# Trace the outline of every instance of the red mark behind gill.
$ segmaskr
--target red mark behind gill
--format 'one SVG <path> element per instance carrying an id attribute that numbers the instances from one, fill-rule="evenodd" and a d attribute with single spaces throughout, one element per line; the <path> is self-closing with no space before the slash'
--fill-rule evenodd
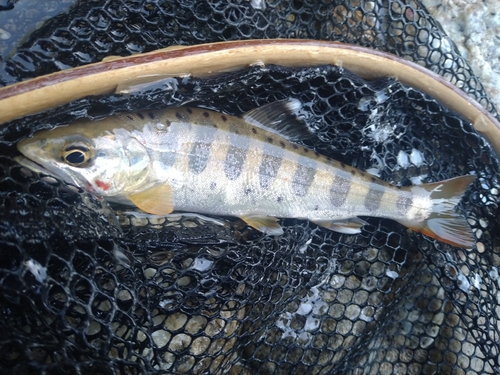
<path id="1" fill-rule="evenodd" d="M 110 184 L 104 182 L 99 180 L 95 180 L 96 185 L 103 190 L 106 191 L 109 189 L 110 185 Z"/>

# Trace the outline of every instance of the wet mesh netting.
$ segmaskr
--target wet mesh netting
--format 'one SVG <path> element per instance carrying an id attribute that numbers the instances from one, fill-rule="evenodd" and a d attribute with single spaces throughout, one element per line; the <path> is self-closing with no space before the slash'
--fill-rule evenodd
<path id="1" fill-rule="evenodd" d="M 499 374 L 500 327 L 498 222 L 499 166 L 497 157 L 469 123 L 428 96 L 391 79 L 365 81 L 344 69 L 331 66 L 295 68 L 259 66 L 210 78 L 172 78 L 164 87 L 132 95 L 85 98 L 51 111 L 11 122 L 0 128 L 0 374 L 404 374 Z M 12 158 L 17 155 L 16 143 L 36 130 L 62 125 L 78 117 L 97 118 L 121 111 L 181 105 L 199 106 L 235 115 L 266 103 L 292 96 L 303 102 L 303 115 L 315 136 L 303 144 L 318 152 L 379 175 L 388 182 L 404 186 L 469 174 L 479 176 L 459 206 L 471 225 L 478 242 L 472 250 L 460 250 L 410 231 L 394 221 L 369 218 L 360 235 L 342 235 L 301 220 L 281 220 L 285 233 L 278 237 L 264 236 L 233 218 L 183 216 L 155 219 L 124 212 L 87 192 L 19 166 Z M 0 1 L 0 81 L 3 85 L 99 60 L 108 55 L 127 55 L 173 45 L 253 38 L 309 38 L 338 40 L 388 51 L 423 65 L 449 79 L 494 112 L 481 86 L 452 43 L 418 1 L 202 1 Z"/>

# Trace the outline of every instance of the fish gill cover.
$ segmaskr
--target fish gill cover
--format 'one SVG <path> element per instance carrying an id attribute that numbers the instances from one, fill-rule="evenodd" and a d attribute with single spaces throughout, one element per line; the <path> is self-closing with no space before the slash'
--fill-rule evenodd
<path id="1" fill-rule="evenodd" d="M 344 69 L 330 66 L 293 68 L 258 66 L 209 78 L 172 79 L 167 86 L 140 94 L 83 99 L 47 113 L 13 121 L 0 130 L 0 374 L 224 374 L 469 374 L 500 373 L 499 283 L 498 158 L 470 124 L 428 96 L 390 79 L 365 81 Z M 314 136 L 303 144 L 323 154 L 379 175 L 386 181 L 403 186 L 474 173 L 478 178 L 458 207 L 469 220 L 478 242 L 472 250 L 459 250 L 417 234 L 392 221 L 369 218 L 360 235 L 341 235 L 301 220 L 283 220 L 284 235 L 268 238 L 232 220 L 225 226 L 195 218 L 148 219 L 124 213 L 117 221 L 113 210 L 103 200 L 51 178 L 28 171 L 14 162 L 16 142 L 39 129 L 60 125 L 78 117 L 99 118 L 119 111 L 189 104 L 236 115 L 266 103 L 291 97 L 299 99 Z M 490 110 L 494 110 L 467 64 L 456 52 L 452 43 L 418 1 L 124 1 L 76 1 L 69 7 L 66 1 L 30 2 L 8 1 L 1 12 L 0 81 L 5 85 L 58 70 L 101 60 L 106 55 L 127 55 L 173 45 L 241 39 L 288 37 L 338 40 L 385 50 L 422 64 L 456 84 Z"/>

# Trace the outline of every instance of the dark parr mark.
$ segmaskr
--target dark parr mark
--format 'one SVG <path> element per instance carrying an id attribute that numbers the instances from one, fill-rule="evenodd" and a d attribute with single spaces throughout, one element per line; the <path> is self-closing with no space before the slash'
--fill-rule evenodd
<path id="1" fill-rule="evenodd" d="M 405 216 L 408 212 L 412 206 L 413 202 L 413 196 L 411 192 L 400 192 L 397 199 L 396 204 L 397 210 L 400 215 Z"/>
<path id="2" fill-rule="evenodd" d="M 204 117 L 208 118 L 209 117 L 209 113 L 205 111 L 204 110 L 203 115 Z"/>
<path id="3" fill-rule="evenodd" d="M 141 119 L 143 120 L 144 119 L 144 115 L 140 112 L 137 112 L 137 116 Z"/>
<path id="4" fill-rule="evenodd" d="M 349 193 L 351 186 L 352 181 L 350 177 L 346 178 L 336 175 L 330 188 L 330 202 L 334 207 L 338 207 L 342 206 L 345 202 Z"/>
<path id="5" fill-rule="evenodd" d="M 181 120 L 182 120 L 183 117 L 181 113 L 180 112 L 176 112 L 175 114 L 178 119 Z"/>
<path id="6" fill-rule="evenodd" d="M 155 117 L 153 113 L 152 112 L 148 112 L 148 117 L 149 115 L 150 119 L 155 119 Z"/>
<path id="7" fill-rule="evenodd" d="M 315 173 L 316 175 L 316 170 L 311 166 L 305 166 L 305 162 L 301 163 L 299 158 L 299 163 L 296 170 L 292 180 L 292 190 L 296 196 L 305 196 L 308 190 L 314 179 Z"/>
<path id="8" fill-rule="evenodd" d="M 231 145 L 228 150 L 224 164 L 224 169 L 226 177 L 230 180 L 236 180 L 240 175 L 243 170 L 248 150 L 243 148 L 238 147 Z"/>
<path id="9" fill-rule="evenodd" d="M 273 142 L 274 141 L 272 137 L 269 137 L 265 140 L 269 143 L 272 144 Z"/>
<path id="10" fill-rule="evenodd" d="M 186 108 L 186 110 L 189 114 L 193 114 L 191 113 L 193 112 L 191 108 Z"/>
<path id="11" fill-rule="evenodd" d="M 134 117 L 128 114 L 125 116 L 130 120 L 134 120 Z"/>
<path id="12" fill-rule="evenodd" d="M 221 115 L 221 118 L 223 122 L 226 122 L 227 121 L 227 117 L 225 115 Z"/>
<path id="13" fill-rule="evenodd" d="M 259 169 L 259 178 L 260 186 L 264 189 L 268 189 L 276 177 L 277 174 L 282 162 L 282 158 L 280 157 L 264 154 L 261 161 Z"/>
<path id="14" fill-rule="evenodd" d="M 366 195 L 364 202 L 364 206 L 371 212 L 373 212 L 377 210 L 380 206 L 381 200 L 384 193 L 385 188 L 383 186 L 376 184 L 371 183 L 367 196 Z"/>
<path id="15" fill-rule="evenodd" d="M 204 128 L 197 132 L 195 139 L 202 140 L 193 142 L 192 148 L 191 148 L 189 156 L 189 168 L 191 172 L 195 174 L 199 174 L 204 171 L 208 163 L 210 156 L 212 144 L 215 138 L 217 130 L 212 128 Z"/>
<path id="16" fill-rule="evenodd" d="M 282 141 L 279 142 L 281 148 L 282 147 L 284 150 L 286 148 L 286 144 Z"/>
<path id="17" fill-rule="evenodd" d="M 256 134 L 257 132 L 257 130 L 253 127 L 252 126 L 251 130 L 253 134 Z"/>

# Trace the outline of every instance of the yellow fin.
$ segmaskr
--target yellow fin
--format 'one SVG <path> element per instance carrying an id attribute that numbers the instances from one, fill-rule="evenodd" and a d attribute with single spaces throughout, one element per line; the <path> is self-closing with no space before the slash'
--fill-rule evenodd
<path id="1" fill-rule="evenodd" d="M 240 218 L 246 223 L 253 228 L 262 232 L 269 235 L 283 235 L 283 230 L 278 222 L 277 218 L 270 216 L 245 216 Z"/>
<path id="2" fill-rule="evenodd" d="M 133 194 L 127 197 L 129 199 L 140 209 L 148 213 L 158 215 L 167 215 L 173 211 L 173 195 L 171 187 L 166 184 L 162 185 L 159 185 L 139 193 Z"/>
<path id="3" fill-rule="evenodd" d="M 318 225 L 333 231 L 341 233 L 350 234 L 356 234 L 361 232 L 361 227 L 368 223 L 356 217 L 350 219 L 333 221 L 331 220 L 317 220 L 311 221 Z"/>

